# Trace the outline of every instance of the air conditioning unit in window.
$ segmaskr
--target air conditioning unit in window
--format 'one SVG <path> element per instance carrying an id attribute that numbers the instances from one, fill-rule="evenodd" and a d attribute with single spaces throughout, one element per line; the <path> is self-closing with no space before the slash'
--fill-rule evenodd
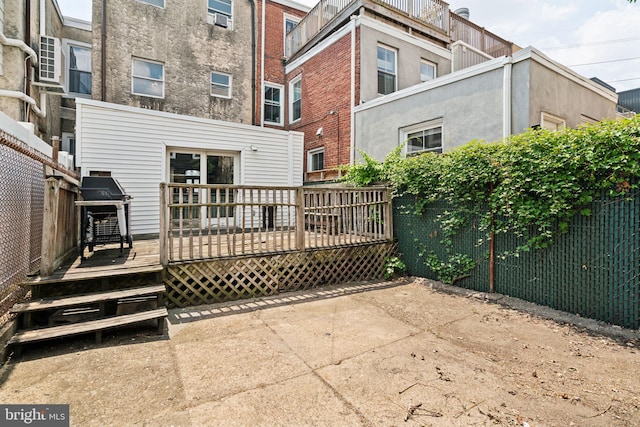
<path id="1" fill-rule="evenodd" d="M 39 70 L 39 80 L 42 82 L 49 82 L 60 83 L 60 81 L 62 74 L 61 53 L 60 40 L 56 38 L 47 36 L 40 36 L 40 47 Z"/>
<path id="2" fill-rule="evenodd" d="M 218 13 L 213 15 L 213 17 L 214 25 L 219 26 L 224 28 L 228 28 L 229 26 L 229 18 L 225 15 L 223 15 Z"/>

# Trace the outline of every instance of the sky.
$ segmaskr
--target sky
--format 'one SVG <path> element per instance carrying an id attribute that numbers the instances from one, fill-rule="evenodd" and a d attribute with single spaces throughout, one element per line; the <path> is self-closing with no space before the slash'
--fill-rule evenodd
<path id="1" fill-rule="evenodd" d="M 522 47 L 533 46 L 548 56 L 588 78 L 597 77 L 621 91 L 640 87 L 640 2 L 632 4 L 625 0 L 449 0 L 450 10 L 466 7 L 470 10 L 470 20 L 497 35 Z M 63 15 L 91 21 L 91 0 L 57 0 Z M 313 0 L 297 0 L 310 6 L 318 2 Z"/>

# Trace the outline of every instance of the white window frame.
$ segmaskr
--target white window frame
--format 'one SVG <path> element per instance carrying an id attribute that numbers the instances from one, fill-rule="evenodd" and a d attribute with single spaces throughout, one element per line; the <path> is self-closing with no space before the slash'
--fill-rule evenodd
<path id="1" fill-rule="evenodd" d="M 131 93 L 135 95 L 161 99 L 164 99 L 165 95 L 165 75 L 166 77 L 165 68 L 165 64 L 162 62 L 144 59 L 142 58 L 132 57 L 131 68 Z M 153 64 L 157 64 L 162 66 L 162 79 L 160 80 L 147 77 L 139 76 L 134 76 L 134 64 L 136 61 L 149 63 Z M 134 79 L 141 79 L 145 80 L 161 82 L 162 84 L 162 95 L 160 96 L 152 95 L 144 93 L 138 93 L 134 91 Z"/>
<path id="2" fill-rule="evenodd" d="M 262 108 L 263 122 L 267 124 L 280 126 L 284 125 L 283 103 L 284 97 L 284 86 L 279 84 L 266 82 L 265 81 L 264 86 L 262 101 Z M 265 109 L 267 103 L 266 96 L 266 92 L 265 94 L 267 88 L 279 89 L 280 93 L 280 101 L 278 106 L 280 111 L 279 118 L 280 118 L 279 122 L 266 121 Z"/>
<path id="3" fill-rule="evenodd" d="M 64 52 L 66 64 L 64 64 L 66 68 L 65 73 L 66 76 L 64 84 L 65 93 L 68 97 L 75 98 L 91 98 L 91 93 L 85 94 L 74 92 L 70 92 L 69 88 L 70 86 L 70 79 L 71 49 L 73 47 L 78 47 L 88 49 L 90 52 L 92 49 L 92 45 L 87 43 L 69 39 L 63 39 L 62 42 L 63 52 Z M 90 71 L 93 78 L 93 64 Z"/>
<path id="4" fill-rule="evenodd" d="M 155 4 L 153 1 L 154 0 L 138 0 L 138 2 L 146 4 L 163 9 L 165 8 L 165 0 L 161 0 L 162 4 L 162 5 Z"/>
<path id="5" fill-rule="evenodd" d="M 564 118 L 542 111 L 540 121 L 540 127 L 544 129 L 553 130 L 558 131 L 566 129 L 566 121 Z M 554 129 L 546 127 L 546 123 L 553 124 Z"/>
<path id="6" fill-rule="evenodd" d="M 398 50 L 389 46 L 378 43 L 376 50 L 376 76 L 377 90 L 379 95 L 387 95 L 379 92 L 380 87 L 378 83 L 380 72 L 394 76 L 394 86 L 393 91 L 386 94 L 389 94 L 398 91 Z M 387 70 L 382 70 L 378 63 L 378 49 L 384 49 L 394 54 L 394 62 L 393 66 L 394 68 L 392 73 Z"/>
<path id="7" fill-rule="evenodd" d="M 287 21 L 295 22 L 297 26 L 297 24 L 302 20 L 299 18 L 285 13 L 283 16 L 283 40 L 284 48 L 283 52 L 286 52 L 286 42 L 287 30 L 286 32 L 287 26 Z"/>
<path id="8" fill-rule="evenodd" d="M 302 112 L 302 77 L 303 76 L 299 75 L 293 79 L 289 84 L 289 124 L 297 122 L 301 120 Z M 300 99 L 299 97 L 300 104 L 300 117 L 294 119 L 294 110 L 293 105 L 296 100 L 294 98 L 295 93 L 294 86 L 300 83 Z"/>
<path id="9" fill-rule="evenodd" d="M 420 81 L 423 82 L 430 81 L 436 78 L 437 76 L 437 64 L 427 60 L 421 59 L 420 64 Z M 423 65 L 434 68 L 433 69 L 433 77 L 428 79 L 423 79 L 422 68 Z"/>
<path id="10" fill-rule="evenodd" d="M 426 152 L 434 152 L 439 153 L 444 151 L 443 143 L 444 139 L 444 133 L 443 118 L 438 118 L 405 127 L 400 129 L 399 142 L 404 145 L 403 150 L 405 156 L 411 156 Z M 411 134 L 422 131 L 426 131 L 438 128 L 440 128 L 441 140 L 440 148 L 435 148 L 412 151 L 409 151 L 408 137 Z"/>
<path id="11" fill-rule="evenodd" d="M 210 96 L 227 99 L 231 99 L 232 97 L 232 90 L 233 76 L 230 74 L 216 71 L 212 71 L 210 74 Z M 215 74 L 228 77 L 229 81 L 229 83 L 227 89 L 227 95 L 222 95 L 213 93 L 213 82 L 211 81 L 214 74 Z"/>
<path id="12" fill-rule="evenodd" d="M 230 14 L 226 12 L 209 7 L 209 0 L 207 0 L 207 22 L 212 25 L 215 25 L 215 18 L 218 13 L 227 17 L 228 23 L 227 27 L 218 27 L 229 30 L 233 29 L 234 15 L 234 0 L 228 0 L 230 4 L 231 13 Z"/>
<path id="13" fill-rule="evenodd" d="M 308 172 L 312 172 L 324 170 L 326 169 L 325 158 L 324 153 L 325 155 L 325 149 L 326 148 L 322 147 L 321 148 L 317 148 L 312 150 L 309 150 L 307 154 L 307 170 Z M 322 168 L 320 169 L 313 169 L 313 157 L 322 153 L 323 157 Z"/>

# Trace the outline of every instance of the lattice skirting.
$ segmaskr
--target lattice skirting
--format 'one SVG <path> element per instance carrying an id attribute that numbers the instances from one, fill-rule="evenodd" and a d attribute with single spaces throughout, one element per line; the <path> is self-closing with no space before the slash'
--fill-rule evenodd
<path id="1" fill-rule="evenodd" d="M 167 303 L 169 307 L 184 307 L 222 302 L 277 294 L 283 292 L 302 290 L 324 286 L 358 281 L 382 279 L 384 275 L 385 258 L 396 253 L 396 244 L 388 242 L 365 245 L 274 254 L 270 255 L 214 260 L 170 265 L 166 268 L 164 280 L 167 290 Z"/>

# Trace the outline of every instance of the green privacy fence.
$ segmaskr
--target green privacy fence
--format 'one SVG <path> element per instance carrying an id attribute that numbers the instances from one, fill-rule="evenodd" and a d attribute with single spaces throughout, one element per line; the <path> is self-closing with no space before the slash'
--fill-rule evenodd
<path id="1" fill-rule="evenodd" d="M 524 243 L 524 239 L 508 233 L 495 236 L 495 288 L 496 292 L 582 316 L 633 329 L 639 328 L 640 300 L 640 191 L 634 190 L 626 197 L 603 196 L 591 203 L 591 217 L 577 215 L 572 219 L 568 233 L 559 235 L 548 248 L 523 252 L 518 255 L 499 256 L 504 253 L 514 253 L 517 247 Z M 409 274 L 434 279 L 438 277 L 424 264 L 424 254 L 434 251 L 444 260 L 445 248 L 441 243 L 442 233 L 434 219 L 447 208 L 446 203 L 436 202 L 429 205 L 421 217 L 409 212 L 413 204 L 413 196 L 404 196 L 394 199 L 394 233 Z M 468 277 L 455 282 L 456 286 L 485 292 L 489 292 L 489 247 L 485 232 L 478 230 L 477 218 L 470 218 L 467 226 L 453 237 L 453 252 L 470 256 L 477 264 Z"/>

